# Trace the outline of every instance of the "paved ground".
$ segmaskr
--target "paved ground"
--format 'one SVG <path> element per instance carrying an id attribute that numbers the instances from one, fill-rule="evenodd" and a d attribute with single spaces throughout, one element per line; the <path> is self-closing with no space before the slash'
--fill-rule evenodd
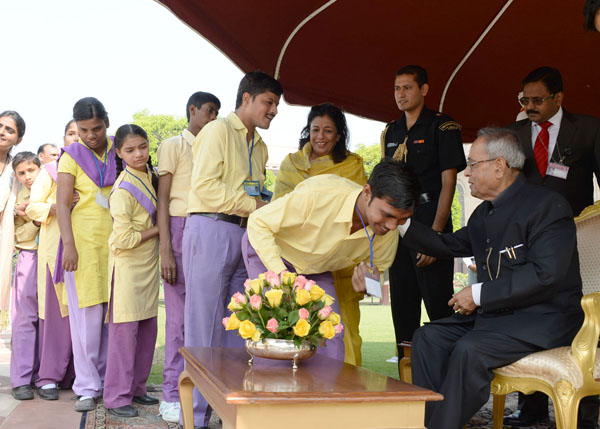
<path id="1" fill-rule="evenodd" d="M 48 401 L 40 399 L 36 392 L 34 400 L 18 401 L 12 398 L 9 374 L 10 356 L 10 332 L 1 332 L 0 337 L 0 428 L 5 429 L 25 428 L 32 429 L 51 428 L 78 429 L 80 424 L 81 414 L 73 411 L 74 395 L 71 390 L 61 390 L 59 401 Z"/>

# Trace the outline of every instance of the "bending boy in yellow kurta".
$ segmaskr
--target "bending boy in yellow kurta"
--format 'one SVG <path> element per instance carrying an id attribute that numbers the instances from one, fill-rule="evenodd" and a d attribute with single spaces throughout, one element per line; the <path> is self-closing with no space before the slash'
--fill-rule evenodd
<path id="1" fill-rule="evenodd" d="M 110 290 L 110 304 L 107 319 L 109 323 L 108 358 L 103 398 L 105 406 L 111 414 L 121 417 L 136 417 L 138 413 L 131 401 L 147 405 L 159 403 L 157 399 L 146 395 L 146 381 L 150 373 L 157 333 L 158 298 L 160 279 L 158 260 L 158 228 L 156 224 L 156 211 L 158 179 L 149 160 L 149 147 L 145 131 L 137 125 L 122 125 L 115 134 L 115 145 L 118 171 L 124 168 L 121 159 L 128 165 L 118 176 L 109 199 L 110 209 L 113 220 L 113 230 L 109 239 L 109 255 L 108 270 L 113 280 L 108 283 Z"/>
<path id="2" fill-rule="evenodd" d="M 348 130 L 343 112 L 337 106 L 327 103 L 311 107 L 306 126 L 301 133 L 300 150 L 290 154 L 282 161 L 275 185 L 273 201 L 290 192 L 301 182 L 310 177 L 325 174 L 334 174 L 348 179 L 360 185 L 364 186 L 367 182 L 362 159 L 359 155 L 347 151 Z M 353 266 L 349 268 L 333 272 L 335 290 L 345 328 L 344 335 L 344 362 L 360 366 L 362 362 L 361 350 L 362 340 L 359 333 L 360 313 L 359 303 L 365 295 L 354 291 L 351 284 L 353 271 Z"/>

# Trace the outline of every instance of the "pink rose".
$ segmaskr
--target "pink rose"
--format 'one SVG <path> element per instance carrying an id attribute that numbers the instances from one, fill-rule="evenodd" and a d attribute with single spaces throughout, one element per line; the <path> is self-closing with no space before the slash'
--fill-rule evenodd
<path id="1" fill-rule="evenodd" d="M 252 295 L 250 298 L 250 305 L 252 309 L 257 311 L 261 309 L 262 305 L 262 299 L 260 295 Z"/>
<path id="2" fill-rule="evenodd" d="M 332 310 L 331 306 L 324 306 L 320 311 L 319 309 L 318 315 L 321 320 L 324 320 L 328 318 L 332 311 Z"/>
<path id="3" fill-rule="evenodd" d="M 245 283 L 244 281 L 244 286 L 246 293 L 249 293 L 250 291 L 250 279 L 246 279 Z"/>
<path id="4" fill-rule="evenodd" d="M 295 279 L 294 286 L 294 290 L 297 290 L 304 289 L 305 285 L 307 281 L 306 277 L 302 276 L 303 275 L 298 275 Z"/>
<path id="5" fill-rule="evenodd" d="M 280 280 L 279 275 L 274 272 L 270 270 L 265 273 L 265 280 L 274 286 L 280 286 Z"/>
<path id="6" fill-rule="evenodd" d="M 278 329 L 278 321 L 274 318 L 270 318 L 272 319 L 269 319 L 266 325 L 267 330 L 268 330 L 273 333 L 277 333 Z"/>
<path id="7" fill-rule="evenodd" d="M 234 299 L 236 303 L 241 304 L 245 304 L 247 303 L 247 299 L 245 295 L 241 294 L 240 292 L 236 292 L 233 296 Z"/>
<path id="8" fill-rule="evenodd" d="M 299 318 L 302 319 L 308 319 L 310 315 L 308 310 L 305 308 L 301 308 L 299 311 Z"/>
<path id="9" fill-rule="evenodd" d="M 225 328 L 226 328 L 229 320 L 229 317 L 226 317 L 222 319 L 222 323 Z"/>
<path id="10" fill-rule="evenodd" d="M 334 327 L 336 334 L 339 334 L 343 332 L 344 327 L 341 323 L 334 326 Z"/>
<path id="11" fill-rule="evenodd" d="M 310 291 L 310 290 L 312 286 L 317 285 L 315 284 L 317 283 L 312 280 L 307 280 L 304 286 L 304 289 L 308 291 Z"/>

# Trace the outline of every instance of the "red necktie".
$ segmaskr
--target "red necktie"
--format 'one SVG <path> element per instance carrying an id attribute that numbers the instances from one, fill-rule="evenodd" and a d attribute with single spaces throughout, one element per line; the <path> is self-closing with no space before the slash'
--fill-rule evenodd
<path id="1" fill-rule="evenodd" d="M 538 168 L 542 177 L 545 177 L 546 172 L 548 165 L 548 161 L 549 135 L 548 128 L 553 125 L 550 121 L 546 121 L 538 124 L 541 128 L 534 145 L 534 155 L 536 162 Z"/>

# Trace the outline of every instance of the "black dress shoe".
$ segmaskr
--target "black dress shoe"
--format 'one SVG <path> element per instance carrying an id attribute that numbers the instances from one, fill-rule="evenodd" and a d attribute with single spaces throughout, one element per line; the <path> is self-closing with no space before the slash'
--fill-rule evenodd
<path id="1" fill-rule="evenodd" d="M 11 393 L 14 398 L 18 400 L 28 400 L 33 399 L 34 396 L 32 387 L 29 385 L 22 385 L 24 386 L 20 386 L 13 388 Z"/>
<path id="2" fill-rule="evenodd" d="M 154 405 L 159 403 L 159 400 L 155 398 L 148 395 L 143 395 L 139 396 L 134 396 L 133 398 L 133 402 L 144 405 Z"/>
<path id="3" fill-rule="evenodd" d="M 549 421 L 547 417 L 543 418 L 532 416 L 522 415 L 520 410 L 518 410 L 513 413 L 503 418 L 503 424 L 507 426 L 520 427 L 528 427 L 535 426 L 541 423 Z"/>
<path id="4" fill-rule="evenodd" d="M 53 388 L 45 389 L 39 388 L 38 390 L 38 394 L 42 399 L 47 400 L 58 400 L 59 398 L 59 393 L 57 388 Z"/>
<path id="5" fill-rule="evenodd" d="M 138 416 L 138 412 L 133 406 L 129 405 L 125 405 L 120 407 L 114 408 L 107 408 L 108 412 L 113 415 L 120 417 L 128 418 L 132 417 L 136 417 Z"/>

